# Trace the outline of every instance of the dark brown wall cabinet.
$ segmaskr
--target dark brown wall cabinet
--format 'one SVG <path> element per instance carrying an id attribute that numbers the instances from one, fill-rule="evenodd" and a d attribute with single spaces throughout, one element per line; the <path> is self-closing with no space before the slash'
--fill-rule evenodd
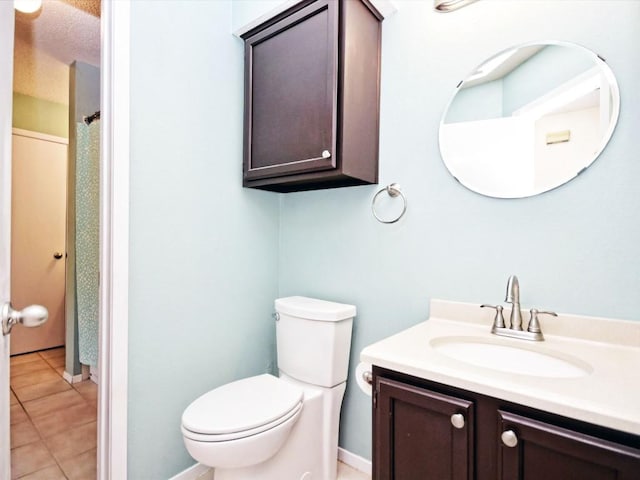
<path id="1" fill-rule="evenodd" d="M 243 35 L 245 42 L 245 101 L 243 186 L 283 192 L 377 183 L 378 172 L 378 146 L 381 15 L 367 0 L 306 0 Z"/>
<path id="2" fill-rule="evenodd" d="M 374 367 L 373 424 L 374 443 L 373 464 L 374 480 L 624 480 L 637 480 L 640 476 L 640 437 L 558 416 L 512 403 Z"/>

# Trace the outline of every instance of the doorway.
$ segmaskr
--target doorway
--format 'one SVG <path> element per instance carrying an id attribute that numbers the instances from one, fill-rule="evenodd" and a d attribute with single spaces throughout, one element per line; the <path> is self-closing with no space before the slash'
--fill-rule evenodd
<path id="1" fill-rule="evenodd" d="M 101 52 L 103 57 L 101 62 L 102 112 L 100 239 L 102 249 L 100 253 L 100 346 L 98 402 L 98 480 L 127 479 L 128 330 L 129 197 L 130 115 L 129 100 L 130 78 L 130 38 L 131 6 L 128 0 L 116 2 L 104 2 L 101 6 L 101 23 L 102 29 Z M 9 274 L 10 270 L 11 142 L 14 15 L 12 2 L 0 2 L 0 226 L 0 303 L 7 304 L 10 300 Z M 0 478 L 10 478 L 9 393 L 9 351 L 10 335 L 0 335 Z"/>
<path id="2" fill-rule="evenodd" d="M 51 312 L 49 329 L 57 332 L 48 336 L 45 329 L 16 329 L 12 342 L 10 368 L 11 449 L 12 479 L 34 474 L 46 478 L 95 478 L 97 468 L 97 387 L 80 368 L 77 318 L 84 313 L 85 298 L 79 301 L 76 287 L 88 283 L 83 280 L 76 282 L 76 233 L 73 228 L 66 228 L 66 241 L 52 249 L 34 246 L 31 238 L 25 241 L 16 225 L 29 217 L 26 233 L 42 227 L 42 222 L 33 222 L 33 211 L 24 216 L 19 213 L 29 195 L 20 196 L 28 189 L 15 187 L 14 175 L 13 222 L 12 295 L 17 308 L 23 307 L 21 297 L 27 303 L 43 303 Z M 85 133 L 82 120 L 95 115 L 100 105 L 100 1 L 46 0 L 39 10 L 31 14 L 16 12 L 14 46 L 14 126 L 30 134 L 14 136 L 14 174 L 21 175 L 22 160 L 16 149 L 27 136 L 39 147 L 51 147 L 51 138 L 34 138 L 40 135 L 69 137 L 69 177 L 57 175 L 44 175 L 43 183 L 31 197 L 40 199 L 40 209 L 51 204 L 41 198 L 41 188 L 59 184 L 71 194 L 63 221 L 74 228 L 76 223 L 76 165 L 79 137 Z M 55 288 L 49 274 L 63 265 L 63 290 L 48 301 L 33 296 L 41 291 L 52 294 Z M 33 273 L 25 280 L 24 258 L 35 258 L 34 251 L 41 253 L 44 260 L 40 275 Z M 95 94 L 87 96 L 86 78 L 76 74 L 85 67 L 99 72 L 92 77 Z M 97 244 L 94 259 L 96 275 L 92 316 L 97 323 L 98 310 L 97 272 L 98 258 Z M 93 364 L 97 366 L 98 325 L 93 330 Z M 50 153 L 45 153 L 39 157 L 50 166 Z M 28 175 L 43 174 L 42 164 Z M 96 226 L 99 213 L 96 201 L 94 216 Z M 100 238 L 95 227 L 95 242 Z M 35 156 L 29 153 L 26 158 L 30 160 Z M 59 331 L 62 316 L 62 337 Z M 94 178 L 96 188 L 100 180 Z M 42 235 L 50 241 L 51 235 Z"/>

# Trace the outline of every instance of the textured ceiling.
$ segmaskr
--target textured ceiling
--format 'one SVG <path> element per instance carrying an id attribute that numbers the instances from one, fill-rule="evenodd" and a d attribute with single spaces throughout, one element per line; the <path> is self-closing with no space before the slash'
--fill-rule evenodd
<path id="1" fill-rule="evenodd" d="M 14 91 L 27 95 L 59 103 L 68 104 L 69 66 L 75 60 L 96 66 L 100 66 L 100 0 L 44 0 L 41 10 L 33 14 L 25 14 L 16 11 L 14 61 Z"/>
<path id="2" fill-rule="evenodd" d="M 100 4 L 99 0 L 44 0 L 41 10 L 35 14 L 24 14 L 16 11 L 16 37 L 68 65 L 76 60 L 98 66 L 100 62 L 100 21 L 99 12 Z"/>

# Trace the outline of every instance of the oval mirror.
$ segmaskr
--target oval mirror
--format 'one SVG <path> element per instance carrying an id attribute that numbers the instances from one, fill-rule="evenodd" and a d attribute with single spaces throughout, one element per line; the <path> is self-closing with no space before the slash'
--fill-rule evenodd
<path id="1" fill-rule="evenodd" d="M 504 50 L 481 64 L 458 85 L 440 123 L 439 139 L 441 155 L 449 171 L 462 185 L 480 194 L 500 198 L 517 198 L 535 195 L 555 188 L 573 179 L 589 166 L 603 150 L 612 134 L 618 118 L 620 100 L 618 86 L 612 71 L 600 57 L 583 47 L 568 43 L 550 42 L 522 45 Z"/>

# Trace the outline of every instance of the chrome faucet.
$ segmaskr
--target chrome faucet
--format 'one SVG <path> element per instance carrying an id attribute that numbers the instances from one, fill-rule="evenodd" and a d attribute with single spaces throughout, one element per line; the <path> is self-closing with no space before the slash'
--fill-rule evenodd
<path id="1" fill-rule="evenodd" d="M 517 276 L 511 275 L 508 280 L 505 302 L 512 304 L 512 307 L 510 317 L 510 330 L 522 331 L 522 315 L 520 305 L 520 291 L 519 282 Z"/>
<path id="2" fill-rule="evenodd" d="M 528 326 L 525 332 L 522 327 L 522 315 L 520 303 L 520 290 L 518 278 L 514 275 L 511 275 L 508 280 L 505 302 L 511 303 L 512 307 L 510 317 L 510 326 L 506 328 L 502 312 L 504 308 L 500 305 L 490 305 L 484 304 L 480 306 L 484 308 L 487 307 L 495 309 L 496 313 L 491 331 L 493 334 L 529 340 L 540 341 L 544 340 L 540 325 L 538 318 L 538 314 L 545 314 L 557 316 L 556 312 L 540 311 L 534 308 L 530 310 L 531 315 Z"/>

